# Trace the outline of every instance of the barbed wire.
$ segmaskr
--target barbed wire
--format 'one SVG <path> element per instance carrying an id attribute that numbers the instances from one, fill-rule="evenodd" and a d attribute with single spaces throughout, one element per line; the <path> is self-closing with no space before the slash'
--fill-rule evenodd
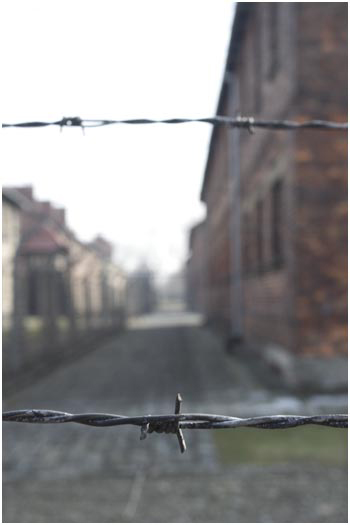
<path id="1" fill-rule="evenodd" d="M 35 121 L 9 124 L 5 123 L 1 124 L 3 128 L 15 127 L 24 128 L 34 128 L 52 126 L 65 127 L 79 127 L 83 129 L 87 128 L 98 127 L 122 124 L 131 125 L 166 124 L 205 123 L 213 125 L 226 125 L 230 127 L 247 129 L 248 131 L 252 132 L 254 128 L 261 128 L 273 130 L 315 129 L 326 130 L 341 130 L 346 131 L 348 128 L 348 122 L 336 122 L 320 120 L 310 120 L 301 122 L 286 120 L 262 120 L 251 117 L 246 117 L 238 116 L 233 118 L 226 116 L 214 116 L 216 117 L 198 118 L 183 118 L 157 119 L 147 119 L 143 118 L 135 119 L 114 120 L 98 119 L 82 119 L 79 117 L 64 117 L 60 120 L 49 122 Z"/>
<path id="2" fill-rule="evenodd" d="M 252 417 L 243 419 L 235 417 L 211 414 L 193 413 L 180 413 L 182 399 L 180 394 L 177 394 L 175 405 L 175 413 L 168 415 L 149 415 L 130 417 L 120 415 L 99 413 L 73 414 L 58 411 L 34 409 L 4 412 L 2 416 L 3 421 L 14 422 L 47 424 L 52 423 L 75 423 L 97 427 L 105 427 L 127 425 L 135 425 L 141 427 L 141 434 L 140 439 L 145 439 L 149 433 L 172 433 L 177 435 L 181 452 L 186 451 L 186 444 L 181 429 L 220 429 L 248 427 L 262 429 L 284 429 L 312 424 L 340 428 L 348 428 L 348 415 L 342 414 L 303 416 L 291 415 L 279 415 Z"/>

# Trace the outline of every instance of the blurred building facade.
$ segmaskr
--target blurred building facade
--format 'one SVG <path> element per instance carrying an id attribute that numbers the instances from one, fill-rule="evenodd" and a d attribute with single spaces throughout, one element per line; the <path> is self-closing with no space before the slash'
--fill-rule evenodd
<path id="1" fill-rule="evenodd" d="M 49 358 L 70 342 L 78 340 L 92 333 L 121 325 L 124 317 L 126 294 L 126 275 L 112 260 L 112 246 L 100 235 L 90 243 L 82 243 L 68 227 L 65 220 L 65 211 L 54 206 L 49 202 L 41 202 L 34 198 L 32 187 L 13 188 L 3 188 L 3 248 L 3 316 L 6 320 L 3 333 L 5 369 L 16 370 L 45 357 Z"/>
<path id="2" fill-rule="evenodd" d="M 9 192 L 5 189 L 2 195 L 2 313 L 3 327 L 8 330 L 14 313 L 14 284 L 15 262 L 16 255 L 20 242 L 20 230 L 21 214 L 20 207 L 18 203 Z"/>
<path id="3" fill-rule="evenodd" d="M 127 282 L 127 310 L 128 314 L 133 316 L 147 314 L 152 312 L 155 310 L 157 303 L 157 296 L 153 272 L 145 265 L 140 265 L 142 266 L 129 275 Z"/>
<path id="4" fill-rule="evenodd" d="M 168 275 L 166 279 L 161 283 L 157 284 L 158 305 L 157 306 L 159 310 L 166 311 L 181 311 L 185 310 L 187 301 L 186 300 L 186 273 L 183 267 L 181 269 Z"/>
<path id="5" fill-rule="evenodd" d="M 207 297 L 207 289 L 206 285 L 207 279 L 207 264 L 208 252 L 206 242 L 206 221 L 202 221 L 191 228 L 189 235 L 189 256 L 186 265 L 186 298 L 187 308 L 191 311 L 195 311 L 204 314 L 206 313 Z"/>
<path id="6" fill-rule="evenodd" d="M 213 129 L 201 195 L 207 211 L 205 223 L 205 249 L 195 247 L 196 229 L 190 233 L 191 255 L 189 272 L 191 297 L 206 296 L 205 310 L 208 321 L 221 326 L 228 335 L 259 347 L 273 343 L 296 353 L 326 355 L 345 354 L 347 346 L 347 259 L 345 247 L 347 242 L 347 135 L 340 131 L 279 131 L 257 130 L 253 134 L 220 126 Z M 237 6 L 217 114 L 235 117 L 241 115 L 264 119 L 283 119 L 300 120 L 319 119 L 339 121 L 347 121 L 347 8 L 345 3 L 241 3 Z M 207 262 L 205 280 L 192 280 L 205 257 Z M 195 299 L 195 308 L 202 308 Z"/>

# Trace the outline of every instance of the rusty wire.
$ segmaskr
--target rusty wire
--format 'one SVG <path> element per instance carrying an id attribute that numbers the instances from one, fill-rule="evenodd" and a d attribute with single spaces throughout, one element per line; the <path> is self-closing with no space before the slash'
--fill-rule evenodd
<path id="1" fill-rule="evenodd" d="M 82 119 L 79 117 L 64 117 L 57 121 L 47 122 L 37 121 L 7 124 L 9 123 L 2 123 L 3 128 L 15 127 L 24 128 L 34 128 L 50 126 L 67 127 L 78 127 L 83 128 L 99 127 L 120 124 L 138 125 L 149 124 L 172 124 L 195 123 L 206 123 L 214 125 L 226 125 L 230 127 L 247 129 L 248 131 L 252 131 L 256 128 L 261 128 L 273 130 L 317 129 L 322 130 L 341 130 L 346 131 L 348 127 L 348 122 L 336 122 L 320 120 L 312 120 L 301 122 L 286 120 L 262 120 L 251 117 L 245 117 L 239 116 L 234 118 L 226 116 L 217 116 L 205 118 L 178 118 L 162 119 L 158 120 L 142 118 L 136 119 L 112 120 L 100 119 Z"/>
<path id="2" fill-rule="evenodd" d="M 186 445 L 181 429 L 221 429 L 245 427 L 264 429 L 284 429 L 312 424 L 340 428 L 348 428 L 348 415 L 342 414 L 303 416 L 291 415 L 278 415 L 254 417 L 244 419 L 235 417 L 210 414 L 194 413 L 180 413 L 182 399 L 179 393 L 176 398 L 175 413 L 168 415 L 149 415 L 130 417 L 120 415 L 99 413 L 73 414 L 58 411 L 29 409 L 4 412 L 2 417 L 3 421 L 46 424 L 51 423 L 67 423 L 72 422 L 85 425 L 99 427 L 105 427 L 127 425 L 135 425 L 141 427 L 141 434 L 140 439 L 145 439 L 151 432 L 162 433 L 172 433 L 177 435 L 181 452 L 186 451 Z"/>

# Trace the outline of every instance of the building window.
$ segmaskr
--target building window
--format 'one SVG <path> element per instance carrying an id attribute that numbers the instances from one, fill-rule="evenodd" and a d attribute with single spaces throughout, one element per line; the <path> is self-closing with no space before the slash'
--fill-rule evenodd
<path id="1" fill-rule="evenodd" d="M 27 309 L 28 314 L 33 316 L 40 315 L 40 300 L 39 295 L 40 291 L 44 285 L 40 276 L 37 271 L 31 270 L 29 274 L 28 283 L 28 311 Z"/>
<path id="2" fill-rule="evenodd" d="M 271 210 L 271 243 L 272 263 L 274 268 L 279 268 L 283 263 L 283 241 L 282 236 L 283 224 L 282 215 L 283 197 L 282 193 L 283 189 L 283 184 L 281 180 L 279 180 L 274 183 L 272 187 L 271 202 L 272 209 Z"/>
<path id="3" fill-rule="evenodd" d="M 269 47 L 268 52 L 269 56 L 269 60 L 268 77 L 273 80 L 277 72 L 279 65 L 279 42 L 278 35 L 279 31 L 278 10 L 278 3 L 269 3 L 269 20 L 268 31 Z"/>
<path id="4" fill-rule="evenodd" d="M 261 200 L 257 202 L 256 209 L 256 253 L 257 257 L 256 264 L 257 272 L 262 272 L 264 264 L 263 251 L 263 203 Z"/>

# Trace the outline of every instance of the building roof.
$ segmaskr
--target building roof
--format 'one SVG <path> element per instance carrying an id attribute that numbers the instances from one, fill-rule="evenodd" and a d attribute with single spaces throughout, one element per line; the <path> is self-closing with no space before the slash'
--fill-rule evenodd
<path id="1" fill-rule="evenodd" d="M 67 251 L 67 247 L 65 243 L 61 240 L 55 231 L 44 226 L 39 226 L 22 244 L 20 250 L 21 254 L 44 254 L 48 255 L 54 253 Z"/>
<path id="2" fill-rule="evenodd" d="M 216 115 L 219 116 L 223 116 L 224 112 L 224 106 L 231 80 L 231 76 L 236 67 L 238 55 L 238 51 L 241 44 L 242 39 L 247 18 L 249 14 L 257 3 L 237 2 L 228 51 L 221 89 L 217 106 Z M 216 124 L 213 128 L 209 145 L 207 160 L 202 187 L 200 197 L 202 201 L 204 201 L 205 191 L 209 176 L 209 172 L 211 161 L 217 138 L 218 132 L 218 127 Z"/>
<path id="3" fill-rule="evenodd" d="M 112 244 L 108 241 L 101 235 L 97 235 L 89 244 L 88 242 L 88 247 L 96 251 L 103 259 L 110 260 L 112 259 L 113 249 L 113 248 Z"/>
<path id="4" fill-rule="evenodd" d="M 5 200 L 15 207 L 22 209 L 23 205 L 21 201 L 21 196 L 16 191 L 11 188 L 2 187 L 2 196 L 3 200 Z"/>
<path id="5" fill-rule="evenodd" d="M 72 241 L 91 253 L 96 255 L 101 259 L 111 262 L 112 258 L 113 246 L 99 234 L 92 242 L 84 242 L 78 239 L 74 233 L 67 225 L 65 221 L 65 210 L 62 208 L 57 208 L 48 201 L 40 201 L 35 199 L 32 186 L 22 186 L 20 187 L 7 187 L 3 188 L 3 197 L 16 206 L 22 211 L 22 237 L 20 254 L 45 254 L 47 255 L 67 251 L 69 242 Z"/>
<path id="6" fill-rule="evenodd" d="M 3 188 L 3 195 L 5 193 L 17 202 L 23 212 L 25 217 L 32 216 L 35 222 L 56 229 L 64 233 L 71 239 L 82 245 L 85 244 L 77 239 L 73 231 L 66 225 L 65 218 L 65 210 L 62 208 L 57 208 L 47 201 L 37 201 L 33 195 L 33 186 L 22 186 L 18 187 L 7 187 Z"/>

